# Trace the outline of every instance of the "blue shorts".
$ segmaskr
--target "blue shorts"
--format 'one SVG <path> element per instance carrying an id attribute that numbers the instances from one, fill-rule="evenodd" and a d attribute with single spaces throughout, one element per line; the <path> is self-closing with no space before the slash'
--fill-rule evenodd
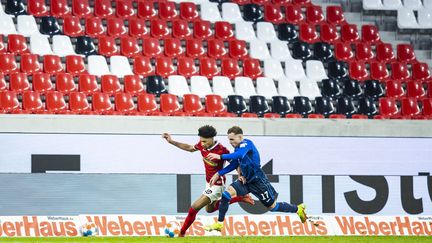
<path id="1" fill-rule="evenodd" d="M 243 196 L 249 194 L 247 193 L 251 193 L 257 197 L 261 202 L 264 206 L 269 207 L 275 202 L 277 197 L 277 193 L 267 178 L 256 178 L 254 181 L 244 184 L 238 180 L 237 180 L 231 184 L 236 191 L 238 196 Z"/>

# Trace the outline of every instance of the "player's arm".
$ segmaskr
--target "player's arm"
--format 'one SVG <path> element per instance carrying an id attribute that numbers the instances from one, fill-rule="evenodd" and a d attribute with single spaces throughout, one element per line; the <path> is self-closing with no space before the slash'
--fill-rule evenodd
<path id="1" fill-rule="evenodd" d="M 245 146 L 240 145 L 240 147 L 236 149 L 236 151 L 232 153 L 219 155 L 220 154 L 210 153 L 207 156 L 207 158 L 212 160 L 214 159 L 231 160 L 235 160 L 242 159 L 247 153 L 250 149 L 248 145 L 243 145 Z"/>
<path id="2" fill-rule="evenodd" d="M 231 160 L 229 165 L 224 168 L 213 175 L 214 176 L 210 179 L 209 184 L 212 185 L 219 179 L 219 177 L 224 175 L 234 170 L 239 167 L 239 161 L 237 160 Z"/>
<path id="3" fill-rule="evenodd" d="M 186 151 L 193 152 L 197 151 L 197 149 L 192 145 L 184 143 L 179 142 L 172 139 L 170 134 L 166 133 L 163 133 L 162 136 L 167 142 L 181 149 Z"/>

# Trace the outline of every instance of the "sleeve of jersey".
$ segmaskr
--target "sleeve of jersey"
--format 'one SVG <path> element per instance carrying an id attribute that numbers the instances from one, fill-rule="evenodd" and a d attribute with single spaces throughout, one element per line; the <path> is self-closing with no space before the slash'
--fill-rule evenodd
<path id="1" fill-rule="evenodd" d="M 232 160 L 241 159 L 245 156 L 249 149 L 248 145 L 244 145 L 246 146 L 240 146 L 234 153 L 226 154 L 221 155 L 221 159 L 226 160 Z"/>
<path id="2" fill-rule="evenodd" d="M 222 176 L 236 169 L 239 165 L 239 164 L 238 160 L 232 160 L 229 165 L 222 169 L 218 171 L 218 173 L 221 177 Z"/>

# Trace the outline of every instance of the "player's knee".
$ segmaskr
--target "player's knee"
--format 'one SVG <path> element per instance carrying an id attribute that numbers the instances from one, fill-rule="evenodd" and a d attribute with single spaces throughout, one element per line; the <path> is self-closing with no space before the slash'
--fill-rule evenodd
<path id="1" fill-rule="evenodd" d="M 205 209 L 207 213 L 211 213 L 214 212 L 214 208 L 210 206 L 207 206 Z"/>

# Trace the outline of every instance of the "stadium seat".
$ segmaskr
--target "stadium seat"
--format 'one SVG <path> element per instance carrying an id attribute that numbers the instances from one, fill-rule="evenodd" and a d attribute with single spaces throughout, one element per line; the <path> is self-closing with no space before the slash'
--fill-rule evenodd
<path id="1" fill-rule="evenodd" d="M 168 20 L 172 20 L 178 18 L 179 16 L 179 14 L 177 10 L 174 2 L 162 1 L 163 2 L 159 2 L 158 10 L 158 14 L 160 19 Z"/>
<path id="2" fill-rule="evenodd" d="M 348 80 L 344 80 L 343 84 L 344 84 L 343 94 L 348 97 L 355 98 L 357 98 L 361 96 L 363 92 L 360 83 L 358 82 L 360 81 L 347 79 Z"/>
<path id="3" fill-rule="evenodd" d="M 118 47 L 117 48 L 116 40 L 114 37 L 106 36 L 102 36 L 98 38 L 98 54 L 101 55 L 108 57 L 115 55 L 119 55 L 120 53 L 120 51 Z"/>
<path id="4" fill-rule="evenodd" d="M 121 55 L 131 58 L 141 55 L 141 51 L 139 46 L 136 37 L 129 37 L 125 36 L 120 38 L 120 51 Z"/>
<path id="5" fill-rule="evenodd" d="M 332 98 L 338 98 L 342 93 L 342 92 L 341 88 L 338 83 L 338 80 L 332 79 L 323 79 L 322 81 L 322 85 L 321 92 L 322 96 L 324 96 Z"/>
<path id="6" fill-rule="evenodd" d="M 172 23 L 172 36 L 175 38 L 185 39 L 189 39 L 192 38 L 193 33 L 191 29 L 189 27 L 188 21 L 186 20 L 173 20 Z"/>
<path id="7" fill-rule="evenodd" d="M 51 16 L 43 16 L 45 17 L 41 17 L 40 28 L 39 30 L 41 34 L 50 36 L 57 35 L 62 33 L 60 26 L 58 23 L 57 19 Z"/>
<path id="8" fill-rule="evenodd" d="M 269 4 L 264 6 L 264 20 L 273 24 L 279 24 L 283 22 L 284 22 L 284 17 L 281 11 L 281 9 L 280 5 L 275 5 Z"/>
<path id="9" fill-rule="evenodd" d="M 373 97 L 371 98 L 377 99 L 380 97 L 384 96 L 384 90 L 378 80 L 366 80 L 364 84 L 364 95 L 368 97 Z"/>
<path id="10" fill-rule="evenodd" d="M 250 42 L 249 52 L 250 50 L 250 57 L 262 60 L 270 58 L 270 54 L 266 43 L 264 41 L 258 40 L 254 40 Z"/>
<path id="11" fill-rule="evenodd" d="M 409 98 L 405 98 L 401 99 L 401 115 L 405 118 L 415 118 L 421 115 L 421 111 L 419 107 L 417 99 L 413 97 L 407 97 Z"/>
<path id="12" fill-rule="evenodd" d="M 213 87 L 213 93 L 218 95 L 222 97 L 222 98 L 226 98 L 230 95 L 234 95 L 234 90 L 232 86 L 231 81 L 229 78 L 222 76 L 214 76 L 212 81 Z"/>
<path id="13" fill-rule="evenodd" d="M 213 93 L 211 89 L 210 84 L 207 78 L 203 76 L 193 76 L 190 79 L 191 94 L 195 94 L 202 98 L 206 97 L 208 95 Z"/>
<path id="14" fill-rule="evenodd" d="M 316 98 L 314 97 L 321 96 L 321 93 L 316 81 L 305 79 L 300 81 L 300 86 L 299 91 L 301 96 L 305 96 L 312 100 Z"/>
<path id="15" fill-rule="evenodd" d="M 0 111 L 4 113 L 16 113 L 20 112 L 21 109 L 19 99 L 18 101 L 17 93 L 13 91 L 0 91 Z"/>
<path id="16" fill-rule="evenodd" d="M 367 62 L 375 60 L 375 54 L 370 44 L 362 43 L 361 42 L 356 44 L 356 58 L 358 61 L 362 61 Z"/>
<path id="17" fill-rule="evenodd" d="M 238 76 L 241 76 L 241 70 L 238 64 L 238 60 L 237 59 L 233 59 L 225 58 L 227 59 L 223 59 L 221 63 L 221 74 L 222 76 L 226 76 L 231 79 L 233 79 Z"/>
<path id="18" fill-rule="evenodd" d="M 305 61 L 312 59 L 313 55 L 309 45 L 308 43 L 302 42 L 299 41 L 294 43 L 291 50 L 292 50 L 292 57 L 295 59 L 299 59 Z"/>
<path id="19" fill-rule="evenodd" d="M 146 90 L 147 93 L 154 94 L 157 96 L 159 96 L 164 93 L 167 93 L 167 91 L 163 78 L 160 76 L 155 75 L 153 76 L 149 76 L 147 77 Z"/>
<path id="20" fill-rule="evenodd" d="M 364 62 L 360 61 L 356 62 L 351 62 L 349 68 L 350 77 L 357 80 L 362 81 L 369 79 L 369 74 L 366 68 L 366 64 Z"/>
<path id="21" fill-rule="evenodd" d="M 421 9 L 417 11 L 418 15 L 417 19 L 419 27 L 419 28 L 428 29 L 432 28 L 432 22 L 431 24 L 432 16 L 432 10 L 428 9 Z"/>
<path id="22" fill-rule="evenodd" d="M 111 5 L 111 1 L 109 0 L 95 0 L 94 5 L 94 15 L 97 17 L 105 18 L 114 16 L 115 12 Z"/>
<path id="23" fill-rule="evenodd" d="M 84 35 L 84 29 L 81 24 L 80 22 L 80 18 L 76 16 L 65 16 L 63 22 L 63 31 L 64 35 L 72 37 L 75 37 Z"/>
<path id="24" fill-rule="evenodd" d="M 279 114 L 282 117 L 291 112 L 292 112 L 292 108 L 287 97 L 283 96 L 273 96 L 272 99 L 272 112 L 275 113 Z"/>
<path id="25" fill-rule="evenodd" d="M 21 57 L 20 66 L 21 72 L 29 74 L 31 74 L 42 71 L 42 68 L 39 63 L 39 56 L 35 54 L 22 54 Z"/>
<path id="26" fill-rule="evenodd" d="M 309 114 L 313 113 L 313 110 L 312 105 L 309 98 L 308 97 L 300 96 L 296 96 L 295 98 L 294 96 L 293 108 L 293 112 L 297 114 L 299 114 L 303 117 L 307 117 Z"/>
<path id="27" fill-rule="evenodd" d="M 161 94 L 160 99 L 160 110 L 163 112 L 165 112 L 171 115 L 178 116 L 176 115 L 181 115 L 185 114 L 181 111 L 181 107 L 178 100 L 176 95 L 170 94 Z"/>
<path id="28" fill-rule="evenodd" d="M 84 55 L 87 56 L 92 55 L 96 55 L 97 53 L 97 51 L 92 39 L 92 38 L 84 36 L 78 36 L 77 39 L 75 46 L 75 50 L 76 54 Z"/>
<path id="29" fill-rule="evenodd" d="M 301 60 L 292 59 L 285 62 L 285 71 L 286 75 L 285 75 L 288 79 L 296 81 L 299 81 L 307 78 L 306 75 L 304 68 L 303 70 L 303 65 Z"/>
<path id="30" fill-rule="evenodd" d="M 206 116 L 211 114 L 206 114 L 204 106 L 202 104 L 199 96 L 194 94 L 185 94 L 183 97 L 183 111 L 190 114 L 194 116 Z"/>
<path id="31" fill-rule="evenodd" d="M 272 23 L 264 22 L 258 22 L 256 26 L 257 28 L 256 32 L 257 36 L 258 39 L 267 43 L 277 40 L 278 40 L 276 32 Z"/>
<path id="32" fill-rule="evenodd" d="M 109 74 L 111 74 L 108 66 L 106 58 L 104 56 L 96 55 L 92 55 L 87 58 L 88 73 L 94 75 L 99 76 Z"/>
<path id="33" fill-rule="evenodd" d="M 334 48 L 335 58 L 338 60 L 342 61 L 349 62 L 349 63 L 355 59 L 355 56 L 350 43 L 347 43 L 340 42 L 336 43 Z"/>
<path id="34" fill-rule="evenodd" d="M 206 39 L 210 39 L 214 37 L 213 34 L 212 27 L 211 29 L 211 24 L 209 21 L 199 20 L 200 21 L 195 21 L 193 25 L 193 34 L 194 38 L 203 40 Z"/>
<path id="35" fill-rule="evenodd" d="M 392 97 L 398 99 L 404 96 L 405 96 L 405 90 L 403 89 L 402 82 L 398 80 L 390 80 L 386 82 L 386 89 L 385 89 L 387 98 L 388 97 Z"/>
<path id="36" fill-rule="evenodd" d="M 156 19 L 152 19 L 151 22 L 150 29 L 150 33 L 153 38 L 166 38 L 170 37 L 170 30 L 165 20 Z"/>
<path id="37" fill-rule="evenodd" d="M 322 23 L 325 21 L 325 17 L 322 10 L 321 6 L 317 5 L 311 5 L 306 7 L 306 22 L 310 24 L 317 25 Z"/>
<path id="38" fill-rule="evenodd" d="M 321 114 L 325 116 L 323 117 L 329 117 L 329 115 L 336 113 L 336 109 L 335 109 L 331 100 L 330 97 L 326 97 L 318 96 L 319 97 L 315 97 L 315 111 L 313 111 L 317 114 Z"/>
<path id="39" fill-rule="evenodd" d="M 200 66 L 199 71 L 200 69 L 200 75 L 205 76 L 209 79 L 210 79 L 214 76 L 216 76 L 220 74 L 219 71 L 216 61 L 216 59 L 208 58 L 201 58 L 200 61 Z"/>
<path id="40" fill-rule="evenodd" d="M 345 17 L 341 6 L 327 6 L 326 9 L 326 21 L 331 24 L 336 25 L 340 25 L 346 23 Z"/>
<path id="41" fill-rule="evenodd" d="M 133 18 L 129 18 L 128 23 L 128 32 L 129 36 L 133 37 L 138 38 L 148 37 L 149 33 L 148 29 L 147 29 L 145 20 L 143 19 L 135 18 L 131 17 Z"/>
<path id="42" fill-rule="evenodd" d="M 103 36 L 107 33 L 106 32 L 101 18 L 95 17 L 90 17 L 85 20 L 85 25 L 86 35 L 90 37 L 95 38 Z M 77 1 L 79 0 L 74 0 Z"/>
<path id="43" fill-rule="evenodd" d="M 253 26 L 252 23 L 248 22 L 236 22 L 235 25 L 235 30 L 236 38 L 240 40 L 248 41 L 248 42 L 256 39 L 255 31 Z"/>
<path id="44" fill-rule="evenodd" d="M 411 77 L 411 75 L 408 69 L 408 67 L 406 63 L 400 62 L 393 62 L 391 65 L 391 79 L 394 80 L 408 81 Z"/>
<path id="45" fill-rule="evenodd" d="M 239 115 L 247 111 L 247 108 L 245 100 L 244 101 L 243 96 L 239 95 L 230 95 L 226 98 L 228 98 L 227 104 L 227 108 L 228 112 L 230 112 Z"/>
<path id="46" fill-rule="evenodd" d="M 387 68 L 387 67 L 386 63 L 382 62 L 378 62 L 374 61 L 375 62 L 371 62 L 370 67 L 371 79 L 375 79 L 379 80 L 384 81 L 390 78 L 390 74 Z"/>
<path id="47" fill-rule="evenodd" d="M 291 24 L 298 25 L 305 22 L 305 16 L 304 16 L 302 11 L 301 6 L 295 5 L 291 5 L 291 4 L 286 6 L 285 14 L 287 23 Z"/>
<path id="48" fill-rule="evenodd" d="M 376 25 L 362 25 L 361 30 L 361 40 L 363 43 L 376 44 L 380 43 L 381 41 L 381 39 L 378 28 Z"/>
<path id="49" fill-rule="evenodd" d="M 193 58 L 198 58 L 203 57 L 206 53 L 201 40 L 193 39 L 188 39 L 186 42 L 186 56 Z"/>
<path id="50" fill-rule="evenodd" d="M 314 81 L 319 82 L 323 79 L 327 79 L 328 77 L 326 73 L 326 71 L 322 62 L 321 61 L 313 60 L 310 60 L 306 61 L 306 73 L 307 79 Z"/>
<path id="51" fill-rule="evenodd" d="M 0 53 L 0 71 L 5 74 L 16 72 L 18 69 L 18 64 L 16 63 L 14 54 L 10 53 Z"/>
<path id="52" fill-rule="evenodd" d="M 344 42 L 348 42 L 355 43 L 361 40 L 357 29 L 357 25 L 355 24 L 346 24 L 341 26 L 341 40 Z"/>
<path id="53" fill-rule="evenodd" d="M 27 74 L 23 73 L 11 73 L 9 76 L 9 89 L 18 93 L 22 93 L 31 89 L 30 83 L 29 83 L 28 79 Z"/>
<path id="54" fill-rule="evenodd" d="M 29 14 L 34 16 L 36 17 L 47 16 L 49 13 L 47 5 L 46 5 L 44 0 L 32 0 L 34 1 L 29 1 L 27 5 L 27 10 Z"/>
<path id="55" fill-rule="evenodd" d="M 258 22 L 263 20 L 264 16 L 264 14 L 259 5 L 255 4 L 246 4 L 244 5 L 243 6 L 243 18 L 245 21 L 254 22 Z"/>
<path id="56" fill-rule="evenodd" d="M 146 20 L 148 19 L 149 20 L 156 18 L 158 13 L 157 12 L 154 7 L 154 5 L 153 1 L 138 1 L 137 14 L 138 18 Z"/>
<path id="57" fill-rule="evenodd" d="M 217 3 L 209 2 L 203 2 L 201 5 L 201 9 L 200 13 L 201 19 L 208 21 L 214 22 L 222 20 L 222 18 L 219 11 Z"/>
<path id="58" fill-rule="evenodd" d="M 48 55 L 52 55 L 53 53 L 51 47 L 51 45 L 47 36 L 41 35 L 34 35 L 30 36 L 30 47 L 31 51 L 33 54 L 37 54 L 41 56 Z"/>
<path id="59" fill-rule="evenodd" d="M 124 92 L 127 93 L 128 93 L 134 96 L 138 96 L 140 94 L 145 92 L 144 86 L 143 83 L 138 75 L 126 75 L 123 77 L 124 87 Z"/>
<path id="60" fill-rule="evenodd" d="M 412 67 L 411 73 L 412 71 L 412 79 L 415 80 L 426 80 L 430 78 L 430 72 L 428 66 L 428 64 L 426 63 L 416 62 L 418 63 L 413 63 L 411 69 Z"/>
<path id="61" fill-rule="evenodd" d="M 314 60 L 315 59 L 325 63 L 330 61 L 334 59 L 334 57 L 332 49 L 330 44 L 321 42 L 318 42 L 313 45 Z"/>
<path id="62" fill-rule="evenodd" d="M 55 84 L 56 86 L 56 90 L 64 94 L 68 94 L 72 92 L 76 92 L 78 90 L 76 86 L 72 75 L 68 73 L 60 73 L 55 75 L 55 80 L 56 80 Z"/>
<path id="63" fill-rule="evenodd" d="M 400 114 L 400 113 L 397 106 L 396 101 L 394 98 L 384 97 L 379 99 L 379 107 L 380 115 L 384 117 L 385 118 L 397 118 Z"/>
<path id="64" fill-rule="evenodd" d="M 222 16 L 224 21 L 227 21 L 231 23 L 243 22 L 244 21 L 239 7 L 240 6 L 235 3 L 231 3 L 226 2 L 222 3 Z"/>
<path id="65" fill-rule="evenodd" d="M 115 15 L 120 18 L 126 18 L 135 16 L 134 6 L 133 5 L 133 1 L 131 0 L 122 0 L 120 1 L 116 1 L 115 11 Z"/>
<path id="66" fill-rule="evenodd" d="M 266 97 L 258 95 L 253 95 L 255 96 L 250 96 L 250 99 L 249 112 L 257 114 L 258 117 L 263 117 L 265 113 L 269 113 L 270 112 L 270 108 L 267 102 Z"/>
<path id="67" fill-rule="evenodd" d="M 162 55 L 163 52 L 158 39 L 154 38 L 144 38 L 143 40 L 142 47 L 143 55 L 149 57 L 157 57 L 161 55 Z"/>
<path id="68" fill-rule="evenodd" d="M 92 94 L 100 92 L 99 86 L 95 75 L 85 74 L 80 74 L 78 80 L 79 91 L 87 95 L 92 95 Z"/>
<path id="69" fill-rule="evenodd" d="M 284 78 L 278 81 L 278 91 L 279 95 L 284 96 L 285 96 L 290 99 L 292 99 L 296 96 L 300 96 L 295 80 L 293 80 L 289 78 Z"/>
<path id="70" fill-rule="evenodd" d="M 353 99 L 350 97 L 341 97 L 337 99 L 337 113 L 345 115 L 347 118 L 351 118 L 351 116 L 357 112 Z M 330 118 L 332 118 L 331 116 Z"/>
<path id="71" fill-rule="evenodd" d="M 414 10 L 404 9 L 406 8 L 401 8 L 397 10 L 397 25 L 399 29 L 418 29 L 419 27 L 416 17 L 413 11 Z"/>
<path id="72" fill-rule="evenodd" d="M 5 35 L 13 34 L 17 34 L 17 30 L 16 30 L 14 22 L 12 17 L 7 15 L 0 15 L 0 34 Z"/>
<path id="73" fill-rule="evenodd" d="M 121 114 L 124 115 L 136 115 L 137 113 L 137 109 L 136 111 L 134 101 L 131 94 L 127 93 L 117 93 L 115 96 L 115 110 Z"/>
<path id="74" fill-rule="evenodd" d="M 171 58 L 165 57 L 158 57 L 157 59 L 156 57 L 155 69 L 155 73 L 160 76 L 165 77 L 176 74 L 176 71 L 173 63 Z"/>
<path id="75" fill-rule="evenodd" d="M 71 40 L 68 36 L 64 35 L 57 35 L 53 37 L 53 42 L 52 49 L 54 53 L 55 54 L 61 57 L 63 57 L 69 55 L 75 55 L 77 54 L 74 50 Z"/>
<path id="76" fill-rule="evenodd" d="M 244 97 L 247 98 L 254 95 L 257 95 L 254 85 L 251 78 L 245 77 L 236 77 L 234 81 L 235 84 L 234 87 L 236 95 L 239 95 Z"/>
<path id="77" fill-rule="evenodd" d="M 406 85 L 407 96 L 410 97 L 418 99 L 422 99 L 426 98 L 427 94 L 423 86 L 423 83 L 420 81 L 408 81 Z"/>
<path id="78" fill-rule="evenodd" d="M 266 77 L 258 77 L 256 81 L 257 93 L 258 95 L 263 96 L 267 99 L 272 99 L 273 96 L 277 96 L 278 94 L 274 81 L 270 78 Z"/>
<path id="79" fill-rule="evenodd" d="M 274 59 L 280 61 L 284 61 L 292 58 L 288 45 L 288 43 L 289 42 L 276 40 L 277 41 L 273 41 L 270 43 L 271 55 L 272 59 Z"/>
<path id="80" fill-rule="evenodd" d="M 24 93 L 23 91 L 22 101 L 22 105 L 24 113 L 39 114 L 41 114 L 45 112 L 45 108 L 39 93 L 34 91 L 25 91 Z"/>
<path id="81" fill-rule="evenodd" d="M 119 18 L 108 18 L 107 21 L 106 27 L 107 31 L 107 35 L 110 36 L 116 37 L 116 38 L 124 36 L 128 34 L 128 31 L 124 23 L 123 19 Z"/>
<path id="82" fill-rule="evenodd" d="M 69 113 L 68 106 L 63 95 L 63 93 L 55 91 L 51 92 L 46 93 L 46 108 L 48 112 L 48 113 L 63 114 L 67 114 Z"/>
<path id="83" fill-rule="evenodd" d="M 40 94 L 44 94 L 48 92 L 49 91 L 53 91 L 54 89 L 53 83 L 52 83 L 50 75 L 45 73 L 34 73 L 32 76 L 32 86 L 33 90 L 39 92 Z"/>
<path id="84" fill-rule="evenodd" d="M 8 90 L 7 84 L 5 78 L 3 74 L 0 74 L 0 91 L 4 91 Z"/>
<path id="85" fill-rule="evenodd" d="M 339 80 L 343 80 L 349 78 L 347 64 L 343 62 L 339 61 L 330 61 L 329 63 L 328 61 L 327 67 L 328 77 L 331 78 Z"/>
<path id="86" fill-rule="evenodd" d="M 363 9 L 368 10 L 379 10 L 384 9 L 384 7 L 382 1 L 383 0 L 364 0 L 362 1 Z"/>
<path id="87" fill-rule="evenodd" d="M 416 61 L 416 57 L 415 55 L 413 46 L 409 44 L 398 44 L 397 47 L 397 59 L 400 63 L 401 62 L 411 63 Z"/>
<path id="88" fill-rule="evenodd" d="M 207 53 L 210 58 L 220 59 L 221 58 L 226 57 L 228 53 L 226 49 L 225 50 L 224 42 L 223 40 L 215 39 L 211 40 L 209 40 L 207 44 Z"/>
<path id="89" fill-rule="evenodd" d="M 51 0 L 50 6 L 51 14 L 52 16 L 57 17 L 65 17 L 71 15 L 71 9 L 69 8 L 68 1 L 66 0 Z"/>
<path id="90" fill-rule="evenodd" d="M 186 93 L 187 94 L 191 93 L 186 79 L 184 76 L 176 75 L 172 75 L 168 77 L 168 92 L 171 94 L 173 94 L 179 97 L 183 97 Z"/>
<path id="91" fill-rule="evenodd" d="M 294 43 L 294 42 L 298 41 L 298 32 L 293 24 L 282 23 L 282 24 L 277 25 L 277 29 L 278 37 L 280 40 L 287 41 L 290 43 Z"/>
<path id="92" fill-rule="evenodd" d="M 29 15 L 19 15 L 17 18 L 17 29 L 18 33 L 25 36 L 26 37 L 28 37 L 34 34 L 39 34 L 38 26 L 34 17 L 35 16 Z M 2 31 L 1 32 L 3 33 L 3 29 Z M 0 18 L 1 20 L 1 16 Z"/>
<path id="93" fill-rule="evenodd" d="M 110 115 L 114 113 L 114 109 L 113 104 L 112 104 L 110 99 L 110 95 L 106 93 L 94 93 L 92 96 L 92 108 L 95 113 L 99 115 Z"/>
<path id="94" fill-rule="evenodd" d="M 120 82 L 120 81 L 117 76 L 113 75 L 102 75 L 100 78 L 101 87 L 101 91 L 110 95 L 114 95 L 117 93 L 118 93 L 122 92 L 122 88 Z"/>
<path id="95" fill-rule="evenodd" d="M 331 44 L 340 43 L 340 36 L 336 27 L 336 26 L 326 23 L 324 23 L 320 25 L 320 38 L 322 42 L 331 43 Z"/>
<path id="96" fill-rule="evenodd" d="M 92 113 L 90 104 L 88 102 L 87 97 L 85 93 L 77 92 L 71 92 L 69 95 L 69 108 L 72 113 L 77 114 L 90 114 Z"/>
<path id="97" fill-rule="evenodd" d="M 23 35 L 15 34 L 10 34 L 6 37 L 8 37 L 8 52 L 12 53 L 16 55 L 24 54 L 25 53 L 29 53 L 29 49 L 27 45 L 26 39 Z"/>
<path id="98" fill-rule="evenodd" d="M 147 76 L 152 75 L 154 74 L 154 70 L 149 57 L 142 56 L 138 56 L 134 58 L 133 63 L 133 73 L 138 75 Z"/>
<path id="99" fill-rule="evenodd" d="M 200 17 L 199 13 L 197 9 L 197 5 L 191 2 L 180 2 L 179 11 L 179 17 L 187 21 L 193 21 L 199 18 Z M 223 10 L 223 6 L 222 4 L 222 8 Z"/>
<path id="100" fill-rule="evenodd" d="M 372 118 L 376 115 L 378 114 L 378 109 L 372 97 L 360 97 L 358 103 L 359 108 L 358 109 L 358 113 L 363 114 L 368 116 L 368 118 Z"/>
<path id="101" fill-rule="evenodd" d="M 154 114 L 159 113 L 159 110 L 155 95 L 146 93 L 143 93 L 138 96 L 137 106 L 138 112 L 145 114 L 151 115 Z"/>
<path id="102" fill-rule="evenodd" d="M 284 77 L 284 71 L 283 69 L 280 61 L 273 59 L 266 59 L 268 60 L 264 60 L 264 76 L 274 79 L 274 80 L 278 80 Z"/>
<path id="103" fill-rule="evenodd" d="M 305 42 L 311 44 L 318 42 L 320 37 L 316 29 L 315 25 L 306 23 L 304 23 L 300 25 L 300 29 L 299 38 L 302 42 Z"/>
<path id="104" fill-rule="evenodd" d="M 376 57 L 377 61 L 381 62 L 385 62 L 387 63 L 396 60 L 392 47 L 392 45 L 388 43 L 381 43 L 376 45 Z"/>
<path id="105" fill-rule="evenodd" d="M 72 3 L 72 14 L 75 16 L 82 18 L 92 17 L 93 15 L 93 13 L 88 1 L 89 0 L 73 0 Z"/>
<path id="106" fill-rule="evenodd" d="M 177 60 L 177 69 L 178 75 L 180 75 L 184 76 L 188 78 L 192 76 L 197 74 L 198 71 L 195 65 L 195 63 L 193 58 L 185 57 L 179 57 Z"/>
<path id="107" fill-rule="evenodd" d="M 210 94 L 205 96 L 205 109 L 207 113 L 215 115 L 218 114 L 223 113 L 227 113 L 226 108 L 224 104 L 223 98 L 221 96 L 213 94 Z"/>
<path id="108" fill-rule="evenodd" d="M 428 119 L 432 119 L 432 99 L 430 98 L 426 99 L 425 98 L 422 102 L 422 115 Z"/>

